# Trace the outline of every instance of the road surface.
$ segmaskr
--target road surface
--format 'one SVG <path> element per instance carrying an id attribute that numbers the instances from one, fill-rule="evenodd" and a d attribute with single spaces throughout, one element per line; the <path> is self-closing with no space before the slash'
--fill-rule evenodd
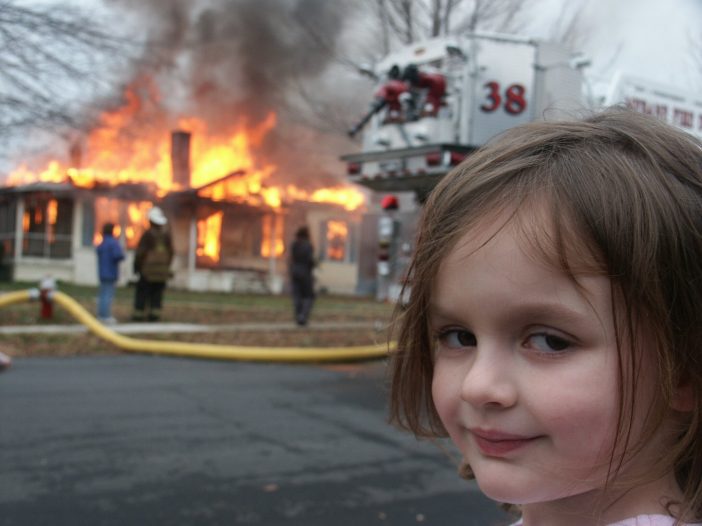
<path id="1" fill-rule="evenodd" d="M 451 458 L 434 444 L 423 443 L 387 425 L 383 362 L 333 366 L 255 364 L 134 355 L 95 357 L 15 359 L 11 369 L 0 374 L 0 526 L 248 525 L 323 526 L 386 525 L 486 526 L 511 522 L 470 483 L 458 479 Z"/>

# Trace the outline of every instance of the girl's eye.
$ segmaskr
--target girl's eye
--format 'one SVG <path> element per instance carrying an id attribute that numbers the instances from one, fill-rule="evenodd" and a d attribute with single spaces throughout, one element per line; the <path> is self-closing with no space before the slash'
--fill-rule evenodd
<path id="1" fill-rule="evenodd" d="M 528 341 L 529 345 L 539 351 L 545 353 L 551 353 L 565 351 L 571 347 L 571 342 L 561 337 L 548 333 L 536 333 L 529 336 Z"/>
<path id="2" fill-rule="evenodd" d="M 474 334 L 468 331 L 456 329 L 449 330 L 446 330 L 440 333 L 438 339 L 441 344 L 449 348 L 471 347 L 477 345 L 477 340 Z"/>

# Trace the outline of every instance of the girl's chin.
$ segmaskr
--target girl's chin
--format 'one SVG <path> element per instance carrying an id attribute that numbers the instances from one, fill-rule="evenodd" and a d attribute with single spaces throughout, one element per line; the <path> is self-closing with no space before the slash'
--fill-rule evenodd
<path id="1" fill-rule="evenodd" d="M 497 469 L 487 472 L 476 468 L 474 473 L 477 484 L 483 494 L 494 501 L 507 504 L 524 505 L 554 501 L 567 496 L 563 494 L 563 487 L 559 487 L 551 481 L 545 479 L 541 476 L 535 476 L 535 474 L 516 473 L 512 470 L 501 470 Z"/>
<path id="2" fill-rule="evenodd" d="M 529 494 L 534 488 L 523 487 L 515 481 L 513 477 L 504 477 L 494 474 L 483 474 L 479 472 L 474 472 L 476 482 L 481 492 L 489 498 L 500 503 L 513 504 L 521 504 L 530 502 Z"/>
<path id="3" fill-rule="evenodd" d="M 499 488 L 486 487 L 478 482 L 478 485 L 482 493 L 490 499 L 496 502 L 503 504 L 523 505 L 532 503 L 535 501 L 525 492 L 521 492 L 517 490 L 511 491 L 503 487 Z"/>
<path id="4" fill-rule="evenodd" d="M 520 485 L 513 482 L 507 485 L 504 483 L 485 483 L 476 478 L 480 491 L 490 499 L 496 502 L 521 506 L 525 506 L 537 504 L 555 503 L 563 499 L 568 499 L 580 493 L 576 492 L 572 494 L 563 494 L 563 488 L 551 487 L 540 485 L 536 482 L 532 484 Z"/>

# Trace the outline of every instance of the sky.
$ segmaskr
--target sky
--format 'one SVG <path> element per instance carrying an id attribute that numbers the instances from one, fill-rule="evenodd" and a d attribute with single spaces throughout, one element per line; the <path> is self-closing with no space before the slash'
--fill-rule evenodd
<path id="1" fill-rule="evenodd" d="M 692 57 L 693 41 L 702 47 L 702 0 L 533 0 L 535 8 L 527 31 L 534 36 L 547 36 L 558 14 L 564 9 L 572 9 L 581 5 L 581 24 L 586 35 L 582 51 L 592 59 L 592 65 L 589 72 L 594 79 L 609 79 L 617 70 L 663 83 L 674 83 L 682 89 L 702 90 L 702 58 L 695 65 Z M 74 5 L 98 7 L 104 4 L 105 0 L 70 0 Z M 343 2 L 346 0 L 326 0 L 330 2 Z M 29 3 L 38 0 L 19 0 Z M 288 0 L 276 0 L 284 4 Z M 55 0 L 40 0 L 45 3 Z M 702 56 L 701 48 L 697 56 Z"/>
<path id="2" fill-rule="evenodd" d="M 695 67 L 691 57 L 694 39 L 702 49 L 702 0 L 532 0 L 535 8 L 526 31 L 535 36 L 547 36 L 558 14 L 565 8 L 569 10 L 581 5 L 581 24 L 587 36 L 582 49 L 592 60 L 590 74 L 594 77 L 609 78 L 618 70 L 645 77 L 658 82 L 678 84 L 683 89 L 702 89 L 702 58 Z M 99 10 L 106 0 L 63 0 L 63 2 Z M 19 4 L 50 3 L 59 0 L 16 0 Z M 326 0 L 330 2 L 343 2 L 346 0 Z M 288 0 L 276 0 L 284 4 Z"/>
<path id="3" fill-rule="evenodd" d="M 665 84 L 672 84 L 686 91 L 702 91 L 702 0 L 587 0 L 579 2 L 575 0 L 539 0 L 540 12 L 534 24 L 535 32 L 545 32 L 563 5 L 583 5 L 581 20 L 586 34 L 582 51 L 593 61 L 587 73 L 596 81 L 605 81 L 619 71 Z M 694 65 L 693 55 L 694 41 L 698 42 L 700 61 Z"/>
<path id="4" fill-rule="evenodd" d="M 581 5 L 579 25 L 583 33 L 579 49 L 591 60 L 591 66 L 585 70 L 590 83 L 604 93 L 605 87 L 618 71 L 676 87 L 685 91 L 702 91 L 702 0 L 531 0 L 534 7 L 524 32 L 525 36 L 548 37 L 563 8 L 572 10 Z M 99 10 L 103 4 L 185 6 L 189 0 L 151 0 L 145 3 L 137 0 L 63 0 L 63 2 Z M 237 5 L 260 5 L 259 9 L 299 2 L 303 0 L 262 0 L 257 3 L 250 0 L 230 0 L 233 14 Z M 337 74 L 333 74 L 331 79 L 322 79 L 318 85 L 324 89 L 342 84 Z M 25 4 L 58 2 L 60 0 L 15 0 Z M 320 62 L 309 58 L 309 53 L 306 60 L 301 59 L 300 65 Z M 121 18 L 121 25 L 133 28 L 137 26 Z M 339 2 L 340 6 L 350 0 L 325 0 L 331 4 Z M 699 46 L 697 50 L 698 62 L 693 59 L 695 44 Z M 0 158 L 0 172 L 8 169 Z M 282 60 L 293 63 L 288 52 Z M 198 0 L 202 2 L 223 3 L 219 0 Z M 369 86 L 369 98 L 373 95 Z M 175 96 L 172 89 L 169 96 Z"/>

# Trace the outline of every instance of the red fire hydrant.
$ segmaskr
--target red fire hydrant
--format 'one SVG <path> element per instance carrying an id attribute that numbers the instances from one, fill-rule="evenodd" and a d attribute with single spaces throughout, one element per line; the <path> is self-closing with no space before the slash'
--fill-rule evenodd
<path id="1" fill-rule="evenodd" d="M 40 319 L 51 319 L 53 316 L 53 293 L 56 288 L 56 284 L 55 279 L 51 276 L 46 276 L 39 282 L 39 297 L 41 306 L 40 313 Z"/>

